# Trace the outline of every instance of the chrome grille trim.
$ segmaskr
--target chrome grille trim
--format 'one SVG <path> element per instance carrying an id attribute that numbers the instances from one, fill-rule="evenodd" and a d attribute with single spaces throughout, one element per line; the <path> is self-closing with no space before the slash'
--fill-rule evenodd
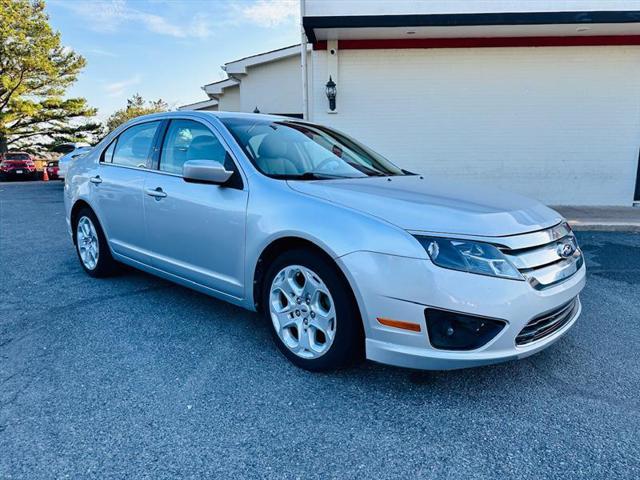
<path id="1" fill-rule="evenodd" d="M 559 330 L 573 319 L 579 308 L 579 298 L 575 297 L 574 299 L 551 312 L 537 317 L 530 321 L 520 332 L 515 340 L 516 346 L 524 346 L 529 345 L 550 335 Z"/>
<path id="2" fill-rule="evenodd" d="M 504 243 L 500 250 L 519 271 L 532 287 L 538 290 L 548 288 L 569 278 L 579 271 L 584 262 L 581 251 L 577 246 L 575 237 L 567 224 L 563 222 L 546 230 L 510 237 Z M 572 242 L 576 247 L 574 254 L 568 258 L 563 258 L 558 251 L 559 245 L 568 241 Z M 534 241 L 540 241 L 536 245 Z"/>
<path id="3" fill-rule="evenodd" d="M 528 271 L 521 271 L 534 289 L 541 290 L 550 287 L 569 278 L 579 271 L 584 262 L 583 258 L 579 250 L 576 256 L 566 260 L 561 260 L 553 264 L 541 268 Z"/>
<path id="4" fill-rule="evenodd" d="M 490 242 L 504 247 L 510 250 L 521 250 L 539 247 L 561 239 L 572 233 L 570 228 L 566 222 L 562 222 L 554 226 L 541 230 L 533 232 L 505 237 L 492 238 Z"/>
<path id="5" fill-rule="evenodd" d="M 535 268 L 551 264 L 562 259 L 557 252 L 557 242 L 552 242 L 537 248 L 527 249 L 521 253 L 508 250 L 503 250 L 503 252 L 518 270 Z"/>

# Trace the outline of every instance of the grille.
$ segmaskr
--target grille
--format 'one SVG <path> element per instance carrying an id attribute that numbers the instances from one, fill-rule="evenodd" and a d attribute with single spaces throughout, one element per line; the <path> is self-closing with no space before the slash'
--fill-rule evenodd
<path id="1" fill-rule="evenodd" d="M 505 255 L 530 283 L 535 289 L 542 290 L 565 280 L 577 273 L 584 261 L 580 250 L 577 246 L 574 235 L 566 223 L 562 223 L 552 228 L 532 233 L 512 237 L 505 239 L 504 244 L 500 249 Z M 567 258 L 563 257 L 559 254 L 559 246 L 567 243 L 573 245 L 574 251 L 572 255 Z"/>
<path id="2" fill-rule="evenodd" d="M 563 305 L 551 312 L 542 315 L 531 320 L 521 331 L 516 338 L 516 346 L 522 346 L 527 345 L 542 339 L 565 326 L 574 317 L 579 305 L 578 296 L 568 303 Z"/>

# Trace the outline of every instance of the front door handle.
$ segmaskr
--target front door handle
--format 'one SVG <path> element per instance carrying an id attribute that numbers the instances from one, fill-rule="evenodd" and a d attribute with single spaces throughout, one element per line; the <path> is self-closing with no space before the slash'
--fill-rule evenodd
<path id="1" fill-rule="evenodd" d="M 145 189 L 146 194 L 155 198 L 158 200 L 162 198 L 168 197 L 167 196 L 167 194 L 163 191 L 161 187 L 158 187 L 154 189 Z"/>
<path id="2" fill-rule="evenodd" d="M 103 181 L 99 175 L 90 178 L 90 182 L 97 185 L 103 182 Z"/>

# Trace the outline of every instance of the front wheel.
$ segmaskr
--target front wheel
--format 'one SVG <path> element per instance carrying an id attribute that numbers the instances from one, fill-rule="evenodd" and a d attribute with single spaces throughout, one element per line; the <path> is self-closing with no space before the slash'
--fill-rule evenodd
<path id="1" fill-rule="evenodd" d="M 99 278 L 108 276 L 113 273 L 116 268 L 116 263 L 111 254 L 106 238 L 96 217 L 92 210 L 85 208 L 79 212 L 75 225 L 74 236 L 77 254 L 81 264 L 86 273 L 93 277 Z"/>
<path id="2" fill-rule="evenodd" d="M 363 347 L 362 324 L 357 306 L 349 285 L 331 261 L 311 250 L 293 250 L 283 254 L 274 261 L 267 271 L 262 299 L 265 313 L 272 326 L 272 334 L 279 349 L 291 362 L 302 368 L 313 371 L 324 371 L 343 367 L 362 357 Z"/>

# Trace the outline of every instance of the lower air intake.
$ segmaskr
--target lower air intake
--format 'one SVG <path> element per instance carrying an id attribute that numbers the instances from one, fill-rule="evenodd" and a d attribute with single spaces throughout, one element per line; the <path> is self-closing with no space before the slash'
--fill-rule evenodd
<path id="1" fill-rule="evenodd" d="M 557 331 L 567 324 L 575 315 L 579 306 L 578 296 L 572 300 L 551 312 L 545 314 L 535 318 L 528 323 L 516 337 L 516 346 L 524 346 L 540 340 Z"/>

